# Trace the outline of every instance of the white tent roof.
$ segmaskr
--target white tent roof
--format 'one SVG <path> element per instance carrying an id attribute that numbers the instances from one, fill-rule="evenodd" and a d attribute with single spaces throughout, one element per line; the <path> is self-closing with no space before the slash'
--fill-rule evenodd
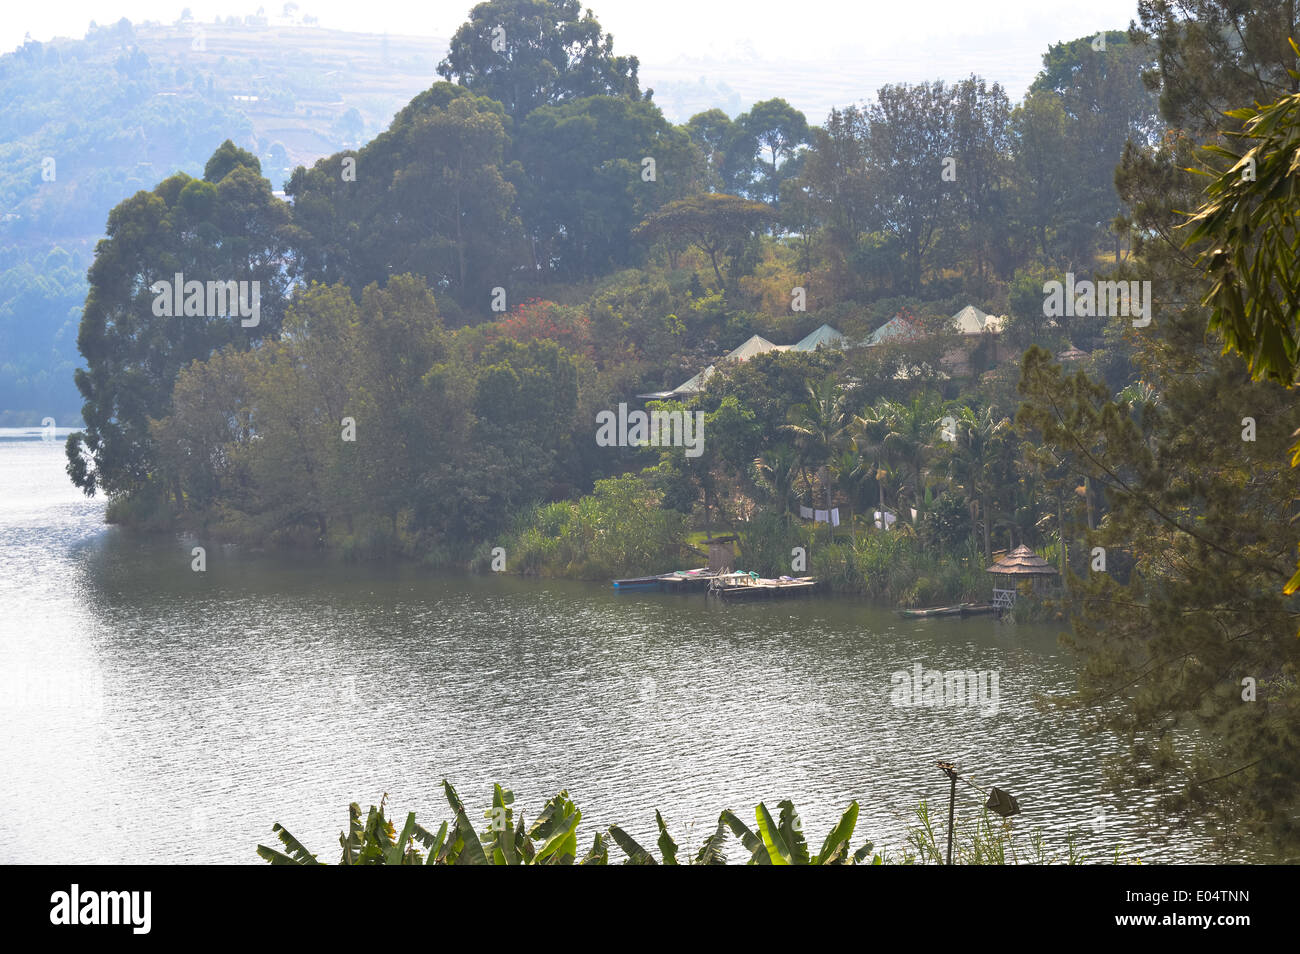
<path id="1" fill-rule="evenodd" d="M 1005 320 L 1004 316 L 992 316 L 971 305 L 967 305 L 951 318 L 953 326 L 960 334 L 977 334 L 985 332 L 1000 332 Z"/>
<path id="2" fill-rule="evenodd" d="M 864 346 L 871 347 L 890 340 L 905 340 L 918 338 L 922 334 L 917 326 L 902 315 L 898 315 L 883 325 L 874 332 L 863 342 Z"/>
<path id="3" fill-rule="evenodd" d="M 741 363 L 756 355 L 774 351 L 787 351 L 793 346 L 779 346 L 758 335 L 754 335 L 720 359 L 719 363 L 726 361 Z M 670 393 L 674 395 L 697 394 L 704 391 L 708 380 L 715 372 L 715 366 L 711 365 L 679 386 Z"/>
<path id="4" fill-rule="evenodd" d="M 714 366 L 710 365 L 702 371 L 674 389 L 673 394 L 694 394 L 703 392 L 707 381 L 715 372 Z"/>
<path id="5" fill-rule="evenodd" d="M 823 324 L 791 347 L 790 350 L 799 351 L 815 351 L 818 347 L 837 348 L 844 348 L 849 340 L 841 333 L 827 324 Z"/>
<path id="6" fill-rule="evenodd" d="M 982 333 L 985 329 L 985 320 L 990 316 L 986 313 L 972 305 L 967 305 L 952 317 L 952 322 L 954 329 L 963 334 L 975 334 Z"/>
<path id="7" fill-rule="evenodd" d="M 783 350 L 778 346 L 758 335 L 754 335 L 725 356 L 722 360 L 730 360 L 742 362 L 756 355 L 776 350 Z"/>

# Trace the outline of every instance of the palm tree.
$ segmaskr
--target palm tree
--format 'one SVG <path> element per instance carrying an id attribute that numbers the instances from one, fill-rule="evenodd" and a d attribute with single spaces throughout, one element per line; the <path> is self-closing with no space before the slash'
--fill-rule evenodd
<path id="1" fill-rule="evenodd" d="M 782 443 L 773 445 L 765 450 L 754 462 L 755 472 L 759 482 L 769 493 L 783 515 L 788 514 L 790 500 L 800 466 L 800 455 L 791 445 Z"/>
<path id="2" fill-rule="evenodd" d="M 901 510 L 905 492 L 919 511 L 923 503 L 926 480 L 926 461 L 934 446 L 936 415 L 939 406 L 935 396 L 927 393 L 915 396 L 909 404 L 883 399 L 855 419 L 856 442 L 861 453 L 875 460 L 878 480 L 891 473 L 897 477 L 897 504 Z M 884 491 L 882 482 L 880 500 L 882 511 L 884 507 Z"/>
<path id="3" fill-rule="evenodd" d="M 852 497 L 852 482 L 859 480 L 869 472 L 869 465 L 851 443 L 850 446 L 840 451 L 838 455 L 831 459 L 828 465 L 836 481 L 846 490 L 848 517 L 853 542 L 856 546 L 856 527 L 854 523 Z"/>
<path id="4" fill-rule="evenodd" d="M 846 408 L 845 394 L 833 377 L 828 376 L 815 384 L 810 382 L 806 385 L 808 401 L 790 408 L 789 423 L 782 427 L 796 436 L 801 454 L 801 467 L 814 466 L 824 490 L 827 512 L 831 509 L 832 491 L 827 465 L 848 443 L 848 427 L 852 420 Z"/>
<path id="5" fill-rule="evenodd" d="M 1011 431 L 1011 421 L 1005 417 L 998 415 L 994 407 L 987 407 L 978 413 L 968 407 L 961 407 L 952 413 L 956 418 L 954 443 L 949 463 L 948 474 L 953 483 L 963 489 L 971 509 L 973 531 L 977 533 L 982 522 L 985 561 L 991 563 L 991 525 L 993 517 L 990 507 L 990 497 L 1001 483 L 995 466 L 1006 450 L 1005 442 Z"/>

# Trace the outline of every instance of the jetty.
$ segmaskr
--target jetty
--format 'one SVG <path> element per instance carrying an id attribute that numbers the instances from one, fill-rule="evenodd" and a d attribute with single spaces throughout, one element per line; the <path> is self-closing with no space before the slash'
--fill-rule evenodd
<path id="1" fill-rule="evenodd" d="M 612 580 L 613 589 L 621 592 L 640 591 L 658 591 L 676 593 L 703 592 L 719 574 L 706 567 L 687 570 L 680 570 L 662 574 L 624 579 Z"/>
<path id="2" fill-rule="evenodd" d="M 809 595 L 817 589 L 818 581 L 812 577 L 797 577 L 762 578 L 753 573 L 736 572 L 717 575 L 709 585 L 707 593 L 725 600 L 742 600 L 784 598 Z"/>
<path id="3" fill-rule="evenodd" d="M 734 535 L 711 537 L 707 540 L 709 562 L 707 566 L 648 576 L 612 580 L 614 590 L 622 592 L 651 590 L 679 594 L 705 591 L 715 579 L 722 575 L 730 574 L 735 561 L 735 544 L 738 538 Z M 692 552 L 699 553 L 694 547 L 688 547 Z"/>

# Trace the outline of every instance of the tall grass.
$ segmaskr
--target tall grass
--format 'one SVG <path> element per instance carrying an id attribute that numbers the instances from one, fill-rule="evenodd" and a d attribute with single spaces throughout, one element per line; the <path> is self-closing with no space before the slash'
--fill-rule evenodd
<path id="1" fill-rule="evenodd" d="M 636 476 L 598 481 L 592 494 L 576 500 L 540 505 L 524 515 L 504 543 L 507 565 L 512 572 L 589 579 L 660 572 L 679 566 L 685 549 L 686 517 L 678 512 L 661 508 L 652 491 Z M 491 547 L 483 544 L 476 555 L 474 565 L 478 570 L 489 567 Z"/>
<path id="2" fill-rule="evenodd" d="M 908 527 L 859 534 L 856 542 L 840 540 L 833 544 L 815 547 L 812 553 L 813 572 L 833 591 L 858 594 L 872 599 L 907 607 L 940 603 L 975 602 L 989 599 L 991 585 L 983 569 L 979 546 L 972 541 L 957 551 L 937 553 L 925 548 Z"/>

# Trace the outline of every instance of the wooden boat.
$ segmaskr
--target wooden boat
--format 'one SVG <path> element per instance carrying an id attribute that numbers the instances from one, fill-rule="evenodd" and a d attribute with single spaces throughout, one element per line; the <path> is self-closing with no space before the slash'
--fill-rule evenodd
<path id="1" fill-rule="evenodd" d="M 957 605 L 911 609 L 899 609 L 896 613 L 905 618 L 923 618 L 960 617 L 991 614 L 996 612 L 996 607 L 991 603 L 962 603 Z"/>
<path id="2" fill-rule="evenodd" d="M 660 575 L 633 578 L 617 579 L 612 581 L 613 588 L 620 591 L 660 589 Z"/>
<path id="3" fill-rule="evenodd" d="M 799 577 L 763 578 L 751 573 L 719 574 L 709 585 L 709 593 L 726 600 L 745 600 L 788 597 L 809 595 L 817 588 L 817 579 L 810 577 Z"/>
<path id="4" fill-rule="evenodd" d="M 655 590 L 678 593 L 703 591 L 718 574 L 706 567 L 687 570 L 680 570 L 667 573 L 612 581 L 615 589 L 621 591 L 646 590 Z"/>

